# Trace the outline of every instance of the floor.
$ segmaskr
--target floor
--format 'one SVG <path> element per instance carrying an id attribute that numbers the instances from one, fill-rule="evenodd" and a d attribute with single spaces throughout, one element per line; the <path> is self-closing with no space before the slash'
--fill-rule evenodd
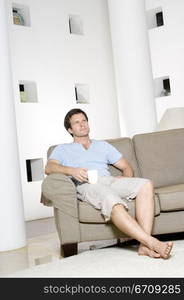
<path id="1" fill-rule="evenodd" d="M 25 247 L 15 250 L 8 251 L 4 252 L 0 252 L 0 277 L 5 277 L 6 275 L 10 275 L 17 271 L 23 270 L 31 267 L 52 262 L 63 258 L 60 255 L 60 246 L 59 239 L 57 234 L 53 217 L 31 221 L 26 222 L 27 245 Z M 88 249 L 92 250 L 98 248 L 106 246 L 110 246 L 116 243 L 116 240 L 109 241 L 89 242 L 79 244 L 79 253 Z"/>
<path id="2" fill-rule="evenodd" d="M 59 239 L 57 234 L 53 217 L 42 219 L 26 222 L 27 244 L 25 247 L 15 250 L 3 252 L 0 252 L 0 277 L 5 277 L 14 273 L 34 266 L 37 266 L 58 260 L 63 259 L 60 255 L 60 244 Z M 104 247 L 111 246 L 117 243 L 116 239 L 112 240 L 85 242 L 79 244 L 78 251 L 80 253 L 87 250 L 91 250 Z M 184 233 L 170 235 L 169 240 L 177 239 L 184 240 Z M 168 240 L 168 235 L 162 236 L 161 240 Z M 131 241 L 127 242 L 131 244 Z"/>

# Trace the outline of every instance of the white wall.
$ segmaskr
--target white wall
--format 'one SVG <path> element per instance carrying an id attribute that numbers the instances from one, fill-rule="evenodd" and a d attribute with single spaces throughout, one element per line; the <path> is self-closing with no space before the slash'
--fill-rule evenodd
<path id="1" fill-rule="evenodd" d="M 167 108 L 174 107 L 184 107 L 183 87 L 184 71 L 184 0 L 146 0 L 146 9 L 149 10 L 159 7 L 162 7 L 164 20 L 164 26 L 162 26 L 149 30 L 149 34 L 151 54 L 152 61 L 153 77 L 156 78 L 160 77 L 169 76 L 170 80 L 171 90 L 171 95 L 169 96 L 156 98 L 157 116 L 159 122 L 164 112 Z"/>
<path id="2" fill-rule="evenodd" d="M 75 107 L 80 107 L 88 113 L 91 130 L 91 137 L 96 139 L 115 138 L 120 136 L 120 132 L 115 87 L 109 23 L 106 0 L 19 0 L 14 3 L 26 5 L 30 8 L 31 23 L 30 27 L 14 25 L 12 19 L 11 5 L 13 1 L 8 0 L 9 24 L 15 103 L 22 184 L 26 220 L 36 219 L 53 215 L 52 208 L 47 208 L 40 204 L 41 181 L 27 182 L 25 159 L 43 158 L 46 164 L 46 151 L 50 145 L 71 141 L 71 137 L 65 130 L 63 126 L 63 119 L 67 111 Z M 18 84 L 20 80 L 35 81 L 37 85 L 38 103 L 21 103 L 19 97 L 19 89 Z M 90 87 L 90 104 L 75 104 L 74 83 L 87 83 Z M 69 35 L 68 14 L 81 16 L 84 28 L 84 35 Z"/>

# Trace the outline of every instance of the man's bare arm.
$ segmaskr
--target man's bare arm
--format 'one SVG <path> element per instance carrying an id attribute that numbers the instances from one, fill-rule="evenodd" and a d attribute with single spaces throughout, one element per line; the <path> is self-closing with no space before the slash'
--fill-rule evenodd
<path id="1" fill-rule="evenodd" d="M 122 157 L 122 158 L 118 160 L 115 164 L 113 164 L 116 168 L 120 169 L 123 173 L 123 176 L 126 177 L 132 177 L 134 176 L 132 167 L 130 165 L 126 159 Z"/>
<path id="2" fill-rule="evenodd" d="M 65 175 L 74 177 L 76 179 L 80 182 L 87 182 L 87 169 L 85 168 L 77 168 L 69 167 L 61 165 L 59 161 L 55 160 L 48 160 L 48 161 L 45 168 L 45 173 L 48 175 L 55 173 L 60 173 Z"/>

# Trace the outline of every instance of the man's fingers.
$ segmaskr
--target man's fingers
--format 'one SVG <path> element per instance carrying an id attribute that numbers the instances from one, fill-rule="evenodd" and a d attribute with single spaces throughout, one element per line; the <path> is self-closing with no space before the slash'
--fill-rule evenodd
<path id="1" fill-rule="evenodd" d="M 82 177 L 87 179 L 88 175 L 87 177 L 87 172 L 81 172 L 81 174 L 80 174 Z"/>
<path id="2" fill-rule="evenodd" d="M 78 175 L 77 178 L 78 181 L 81 182 L 87 182 L 88 181 L 86 176 L 84 175 Z"/>
<path id="3" fill-rule="evenodd" d="M 87 169 L 85 168 L 76 168 L 76 171 L 74 177 L 80 182 L 88 182 Z"/>

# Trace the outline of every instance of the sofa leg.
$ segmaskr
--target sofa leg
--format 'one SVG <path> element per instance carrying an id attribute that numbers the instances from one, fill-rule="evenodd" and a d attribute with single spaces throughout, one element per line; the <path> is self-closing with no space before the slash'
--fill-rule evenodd
<path id="1" fill-rule="evenodd" d="M 61 245 L 61 255 L 65 257 L 70 257 L 68 256 L 76 255 L 78 252 L 78 244 L 76 243 L 69 243 L 71 244 L 67 244 Z"/>
<path id="2" fill-rule="evenodd" d="M 117 246 L 121 246 L 121 241 L 119 237 L 117 240 Z"/>

